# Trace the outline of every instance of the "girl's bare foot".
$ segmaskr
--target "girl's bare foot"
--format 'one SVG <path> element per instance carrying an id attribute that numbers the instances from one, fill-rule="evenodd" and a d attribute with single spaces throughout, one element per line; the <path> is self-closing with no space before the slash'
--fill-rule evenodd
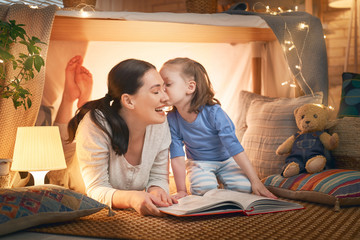
<path id="1" fill-rule="evenodd" d="M 89 71 L 89 70 L 82 66 L 81 66 L 76 69 L 75 81 L 80 91 L 80 94 L 79 99 L 77 104 L 78 108 L 80 107 L 88 101 L 90 100 L 91 92 L 92 92 L 93 80 L 92 75 Z"/>
<path id="2" fill-rule="evenodd" d="M 75 80 L 76 74 L 77 69 L 79 69 L 83 61 L 82 57 L 78 55 L 70 59 L 66 67 L 65 72 L 65 84 L 64 89 L 63 98 L 68 101 L 73 102 L 80 97 L 80 90 Z"/>

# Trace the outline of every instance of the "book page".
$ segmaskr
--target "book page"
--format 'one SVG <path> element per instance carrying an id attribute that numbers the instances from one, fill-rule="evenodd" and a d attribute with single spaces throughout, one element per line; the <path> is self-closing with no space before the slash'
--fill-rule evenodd
<path id="1" fill-rule="evenodd" d="M 232 208 L 233 209 L 238 209 L 238 210 L 242 209 L 241 205 L 239 205 L 235 202 L 232 201 L 228 199 L 218 198 L 208 198 L 201 196 L 194 195 L 190 195 L 183 198 L 179 199 L 177 204 L 173 204 L 172 206 L 168 207 L 160 207 L 159 209 L 166 212 L 170 212 L 175 213 L 179 215 L 184 214 L 188 214 L 192 213 L 205 211 L 209 209 L 211 209 L 215 207 L 228 206 Z"/>
<path id="2" fill-rule="evenodd" d="M 214 199 L 219 199 L 227 201 L 231 200 L 232 201 L 236 202 L 243 207 L 244 211 L 245 210 L 249 209 L 253 202 L 257 201 L 258 200 L 267 200 L 271 199 L 266 197 L 255 195 L 255 194 L 233 191 L 225 189 L 214 189 L 205 193 L 203 197 Z M 277 201 L 279 200 L 274 200 Z"/>

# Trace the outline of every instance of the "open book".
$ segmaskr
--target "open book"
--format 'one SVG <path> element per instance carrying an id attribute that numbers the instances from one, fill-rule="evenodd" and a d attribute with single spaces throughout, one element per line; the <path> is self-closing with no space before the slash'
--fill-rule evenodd
<path id="1" fill-rule="evenodd" d="M 214 189 L 209 191 L 202 196 L 190 195 L 180 199 L 178 203 L 168 207 L 159 207 L 160 211 L 164 213 L 176 216 L 195 216 L 216 214 L 231 213 L 238 212 L 245 215 L 252 215 L 293 210 L 304 209 L 304 207 L 297 203 L 289 202 L 278 199 L 273 199 L 252 194 L 222 189 Z"/>

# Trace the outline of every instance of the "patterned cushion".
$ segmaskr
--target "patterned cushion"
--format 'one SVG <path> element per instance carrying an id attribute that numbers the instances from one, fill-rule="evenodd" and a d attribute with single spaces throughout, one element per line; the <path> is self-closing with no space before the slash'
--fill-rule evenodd
<path id="1" fill-rule="evenodd" d="M 76 218 L 89 215 L 99 211 L 107 206 L 96 201 L 86 196 L 71 190 L 59 186 L 51 185 L 43 185 L 30 187 L 7 189 L 0 189 L 0 236 L 17 231 L 21 230 L 41 224 L 59 222 L 72 220 Z"/>
<path id="2" fill-rule="evenodd" d="M 303 96 L 296 98 L 261 99 L 252 100 L 246 118 L 246 123 L 248 127 L 243 137 L 242 144 L 247 154 L 259 177 L 263 178 L 273 174 L 280 174 L 282 166 L 284 165 L 286 156 L 278 156 L 275 152 L 279 145 L 292 135 L 298 131 L 294 116 L 294 109 L 307 103 L 322 103 L 323 93 L 316 93 L 314 96 L 310 95 Z"/>
<path id="3" fill-rule="evenodd" d="M 344 72 L 342 76 L 343 80 L 341 99 L 341 101 L 338 116 L 340 118 L 347 116 L 359 117 L 360 115 L 360 74 L 347 72 Z"/>
<path id="4" fill-rule="evenodd" d="M 327 204 L 338 206 L 353 205 L 360 205 L 360 171 L 347 170 L 343 169 L 330 169 L 314 174 L 303 173 L 289 178 L 285 178 L 280 175 L 272 175 L 262 180 L 267 188 L 277 196 L 292 199 Z"/>

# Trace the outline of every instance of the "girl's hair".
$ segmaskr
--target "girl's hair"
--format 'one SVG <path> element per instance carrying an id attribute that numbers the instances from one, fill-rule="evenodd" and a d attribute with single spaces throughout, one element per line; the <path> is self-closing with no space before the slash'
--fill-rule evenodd
<path id="1" fill-rule="evenodd" d="M 156 69 L 154 65 L 144 61 L 135 59 L 129 59 L 121 62 L 114 66 L 109 73 L 107 82 L 108 88 L 108 93 L 102 98 L 93 101 L 89 101 L 77 110 L 75 116 L 70 121 L 68 125 L 68 131 L 69 137 L 68 142 L 72 142 L 75 137 L 76 131 L 81 120 L 82 120 L 86 113 L 90 111 L 91 120 L 101 129 L 106 133 L 111 140 L 112 147 L 117 154 L 121 155 L 127 153 L 129 138 L 129 130 L 125 121 L 119 114 L 119 110 L 121 109 L 121 96 L 126 93 L 132 95 L 136 93 L 143 84 L 142 78 L 147 71 L 151 69 Z M 104 121 L 108 123 L 110 127 L 110 132 L 105 128 Z"/>
<path id="2" fill-rule="evenodd" d="M 164 66 L 171 64 L 176 64 L 181 65 L 182 69 L 182 73 L 188 78 L 193 79 L 196 83 L 196 88 L 191 100 L 189 111 L 189 113 L 194 112 L 199 113 L 204 105 L 211 105 L 219 104 L 220 106 L 220 101 L 214 97 L 215 94 L 207 72 L 203 66 L 198 62 L 188 58 L 174 58 L 164 63 Z"/>

